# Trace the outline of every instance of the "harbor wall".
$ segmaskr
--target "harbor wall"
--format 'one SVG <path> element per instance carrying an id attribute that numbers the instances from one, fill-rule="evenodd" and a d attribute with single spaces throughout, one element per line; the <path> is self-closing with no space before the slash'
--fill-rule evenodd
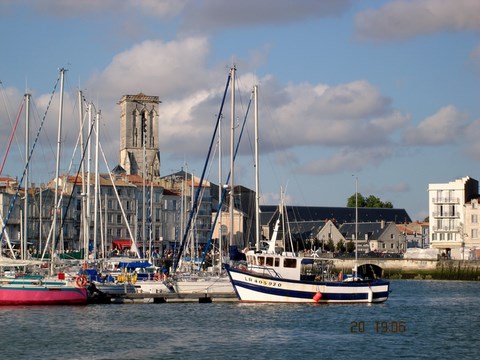
<path id="1" fill-rule="evenodd" d="M 384 277 L 394 279 L 438 279 L 461 280 L 475 280 L 480 281 L 480 260 L 438 260 L 416 259 L 381 259 L 370 258 L 366 259 L 358 259 L 357 265 L 368 264 L 374 264 L 380 266 L 384 272 Z M 354 267 L 356 262 L 354 259 L 332 259 L 336 269 L 345 273 L 350 273 Z"/>

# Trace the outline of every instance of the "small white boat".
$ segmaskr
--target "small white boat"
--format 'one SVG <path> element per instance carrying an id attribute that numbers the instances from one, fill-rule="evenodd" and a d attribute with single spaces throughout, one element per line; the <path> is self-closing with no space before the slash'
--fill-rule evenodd
<path id="1" fill-rule="evenodd" d="M 183 274 L 179 276 L 175 276 L 171 281 L 176 293 L 183 294 L 203 293 L 218 294 L 230 294 L 234 297 L 235 295 L 233 287 L 228 276 L 224 275 L 205 274 L 200 273 L 196 274 Z"/>
<path id="2" fill-rule="evenodd" d="M 96 281 L 92 281 L 92 283 L 99 292 L 104 295 L 110 296 L 115 295 L 122 295 L 126 294 L 135 293 L 137 288 L 131 283 L 124 283 L 104 282 L 104 283 Z"/>
<path id="3" fill-rule="evenodd" d="M 135 285 L 136 291 L 138 293 L 147 293 L 151 294 L 166 293 L 171 293 L 176 291 L 170 281 L 154 280 L 144 280 L 142 281 L 137 281 Z"/>

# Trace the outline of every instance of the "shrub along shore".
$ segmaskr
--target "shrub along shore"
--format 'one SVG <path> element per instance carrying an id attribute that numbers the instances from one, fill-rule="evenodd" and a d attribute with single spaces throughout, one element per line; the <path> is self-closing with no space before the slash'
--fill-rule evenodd
<path id="1" fill-rule="evenodd" d="M 437 260 L 425 259 L 368 259 L 362 258 L 358 260 L 358 265 L 371 263 L 380 266 L 383 270 L 383 277 L 387 279 L 414 279 L 437 280 L 459 280 L 480 281 L 480 260 L 455 260 L 441 259 Z M 333 262 L 337 272 L 349 273 L 355 265 L 355 261 L 351 259 L 335 259 Z"/>
<path id="2" fill-rule="evenodd" d="M 384 277 L 390 279 L 409 279 L 442 280 L 457 280 L 480 281 L 480 266 L 477 261 L 465 261 L 443 260 L 437 262 L 436 269 L 384 269 Z"/>

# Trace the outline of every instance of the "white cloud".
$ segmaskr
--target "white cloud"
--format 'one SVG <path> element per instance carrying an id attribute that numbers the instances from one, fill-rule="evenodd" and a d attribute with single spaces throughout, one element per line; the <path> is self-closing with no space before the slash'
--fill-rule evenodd
<path id="1" fill-rule="evenodd" d="M 371 165 L 378 165 L 391 155 L 391 148 L 378 146 L 374 148 L 362 149 L 344 148 L 336 152 L 335 155 L 329 158 L 312 161 L 300 167 L 298 171 L 302 173 L 321 175 L 345 172 L 358 172 Z"/>
<path id="2" fill-rule="evenodd" d="M 193 0 L 82 0 L 0 0 L 0 5 L 7 9 L 12 6 L 21 4 L 26 7 L 34 8 L 36 12 L 48 16 L 65 17 L 83 17 L 97 14 L 108 11 L 110 15 L 121 14 L 126 14 L 138 20 L 138 12 L 143 16 L 157 17 L 161 19 L 166 19 L 180 16 L 183 28 L 191 33 L 204 33 L 214 29 L 235 27 L 248 25 L 285 24 L 312 18 L 339 16 L 351 6 L 352 0 L 304 0 L 292 6 L 291 0 L 253 0 L 231 1 L 205 0 L 199 1 Z"/>
<path id="3" fill-rule="evenodd" d="M 227 69 L 206 64 L 211 46 L 206 38 L 192 37 L 170 42 L 154 41 L 145 41 L 115 56 L 105 70 L 95 76 L 88 87 L 93 94 L 102 94 L 101 107 L 108 128 L 117 127 L 119 112 L 116 103 L 122 95 L 141 93 L 160 96 L 160 150 L 164 154 L 181 160 L 187 155 L 203 159 L 210 143 L 226 80 Z M 391 107 L 390 99 L 382 95 L 376 87 L 363 80 L 332 86 L 325 84 L 289 84 L 286 88 L 271 75 L 267 75 L 260 79 L 248 71 L 248 61 L 240 61 L 247 70 L 238 70 L 238 84 L 243 85 L 236 89 L 244 93 L 236 99 L 243 99 L 243 105 L 239 105 L 237 117 L 242 122 L 244 115 L 241 110 L 250 95 L 253 84 L 260 83 L 260 127 L 262 154 L 273 152 L 283 157 L 289 157 L 282 162 L 290 167 L 301 160 L 292 156 L 296 148 L 307 146 L 356 149 L 373 148 L 365 154 L 362 161 L 378 163 L 392 152 L 384 149 L 392 140 L 392 136 L 408 122 L 409 118 Z M 343 167 L 334 167 L 347 161 L 348 153 L 340 152 L 335 159 L 328 160 L 324 170 L 315 169 L 315 164 L 308 165 L 304 171 L 337 171 Z M 109 144 L 111 156 L 118 152 L 118 141 L 116 133 Z M 224 117 L 229 121 L 228 99 L 224 111 Z M 241 151 L 245 153 L 252 150 L 246 144 Z"/>
<path id="4" fill-rule="evenodd" d="M 290 84 L 286 89 L 278 88 L 266 79 L 263 83 L 270 95 L 274 94 L 282 102 L 267 104 L 270 110 L 267 116 L 262 116 L 264 127 L 261 133 L 270 138 L 265 141 L 272 146 L 266 149 L 297 147 L 302 145 L 335 146 L 369 146 L 389 143 L 393 133 L 406 123 L 407 117 L 391 108 L 389 99 L 381 95 L 375 87 L 366 81 L 357 81 L 337 86 L 303 84 Z M 289 134 L 280 138 L 272 138 L 278 134 Z"/>
<path id="5" fill-rule="evenodd" d="M 178 15 L 189 0 L 100 0 L 39 0 L 1 0 L 0 4 L 6 7 L 16 5 L 23 2 L 23 6 L 32 7 L 39 13 L 49 16 L 76 17 L 86 16 L 107 11 L 111 14 L 125 12 L 132 14 L 132 10 L 142 10 L 144 15 L 157 16 L 163 18 Z"/>
<path id="6" fill-rule="evenodd" d="M 386 3 L 384 6 L 378 9 L 370 9 L 357 14 L 355 21 L 356 33 L 356 37 L 362 40 L 375 40 L 379 41 L 390 40 L 401 40 L 417 36 L 440 31 L 468 31 L 480 29 L 480 2 L 477 0 L 457 0 L 453 1 L 421 0 L 409 1 L 399 0 Z"/>
<path id="7" fill-rule="evenodd" d="M 206 66 L 207 56 L 209 52 L 209 44 L 206 38 L 189 38 L 178 41 L 163 42 L 159 40 L 155 41 L 145 41 L 136 45 L 129 49 L 116 55 L 106 69 L 91 80 L 95 90 L 101 93 L 109 93 L 118 100 L 122 94 L 141 92 L 158 94 L 161 98 L 166 96 L 175 97 L 181 94 L 185 96 L 199 87 L 208 83 L 211 73 Z"/>
<path id="8" fill-rule="evenodd" d="M 407 129 L 404 138 L 405 142 L 410 145 L 438 145 L 451 144 L 457 142 L 464 133 L 464 129 L 467 123 L 467 114 L 461 113 L 453 104 L 442 108 L 434 114 L 421 121 L 416 127 Z"/>
<path id="9" fill-rule="evenodd" d="M 199 1 L 191 0 L 185 8 L 183 24 L 184 29 L 188 32 L 209 31 L 217 29 L 244 26 L 282 25 L 302 20 L 340 15 L 350 7 L 352 1 L 348 0 L 338 0 L 334 1 L 326 0 L 305 0 L 297 2 L 293 5 L 291 0 L 264 0 L 260 1 L 254 0 L 230 1 L 207 0 Z"/>

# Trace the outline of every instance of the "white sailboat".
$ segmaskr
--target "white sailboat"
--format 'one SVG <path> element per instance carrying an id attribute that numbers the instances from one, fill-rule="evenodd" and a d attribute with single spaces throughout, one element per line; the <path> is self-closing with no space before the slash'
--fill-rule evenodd
<path id="1" fill-rule="evenodd" d="M 221 269 L 223 256 L 223 249 L 220 243 L 219 246 L 220 268 L 215 271 L 210 272 L 200 271 L 185 273 L 176 273 L 172 279 L 172 284 L 175 292 L 183 294 L 196 293 L 205 293 L 226 294 L 234 296 L 233 288 L 226 273 Z M 231 121 L 232 125 L 231 144 L 230 155 L 232 163 L 234 154 L 234 138 L 233 133 L 235 125 L 235 81 L 236 67 L 230 69 L 229 79 L 231 95 Z M 230 218 L 233 219 L 233 202 L 230 198 Z M 231 168 L 230 173 L 230 183 L 233 183 L 233 172 Z M 222 195 L 219 198 L 219 212 L 221 209 Z M 232 196 L 233 191 L 230 191 L 230 196 Z M 218 121 L 222 118 L 220 115 Z M 211 270 L 214 270 L 213 265 Z M 233 190 L 232 186 L 230 189 Z M 221 237 L 219 241 L 221 242 Z"/>
<path id="2" fill-rule="evenodd" d="M 0 279 L 0 305 L 46 305 L 69 304 L 73 305 L 82 304 L 86 304 L 88 299 L 86 285 L 86 278 L 82 276 L 74 277 L 67 276 L 65 273 L 59 273 L 54 276 L 54 260 L 53 256 L 55 248 L 53 239 L 51 250 L 50 263 L 51 263 L 49 276 L 37 274 L 19 274 L 15 272 L 6 272 Z M 56 184 L 57 188 L 55 192 L 55 206 L 58 206 L 58 178 L 62 123 L 63 101 L 63 86 L 65 69 L 60 69 L 60 96 L 58 130 L 57 157 Z M 22 245 L 22 259 L 20 262 L 15 259 L 4 259 L 0 253 L 0 266 L 22 266 L 35 265 L 35 262 L 26 260 L 26 245 Z M 28 168 L 32 153 L 27 146 L 27 153 L 28 155 L 24 171 L 24 175 L 28 180 Z M 26 94 L 26 119 L 28 124 L 30 95 Z M 55 237 L 55 231 L 57 211 L 54 211 L 54 217 L 52 227 L 52 232 Z M 24 226 L 26 227 L 28 216 L 27 209 L 25 209 L 25 222 Z M 26 242 L 27 233 L 24 230 L 23 237 L 23 242 Z M 28 182 L 25 187 L 28 192 Z"/>

